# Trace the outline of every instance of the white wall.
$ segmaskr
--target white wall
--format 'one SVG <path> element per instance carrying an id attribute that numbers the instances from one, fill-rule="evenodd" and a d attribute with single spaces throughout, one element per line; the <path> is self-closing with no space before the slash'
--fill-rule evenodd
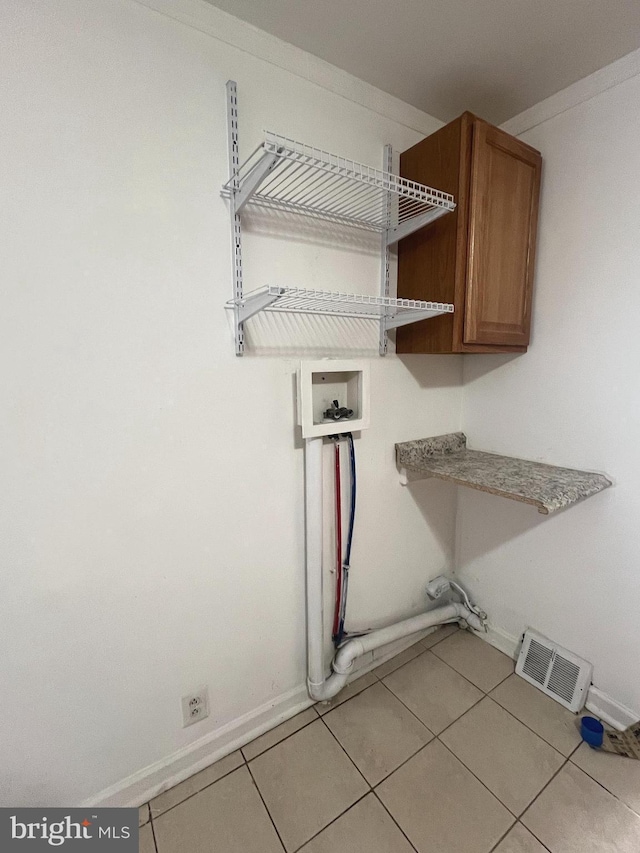
<path id="1" fill-rule="evenodd" d="M 230 77 L 239 81 L 241 145 L 248 154 L 264 126 L 377 165 L 387 140 L 401 151 L 426 133 L 439 123 L 368 87 L 365 107 L 352 102 L 362 86 L 355 80 L 345 99 L 338 94 L 346 78 L 298 51 L 301 77 L 278 65 L 292 63 L 292 49 L 271 40 L 268 49 L 288 62 L 266 61 L 203 32 L 222 20 L 211 6 L 191 2 L 187 11 L 209 25 L 192 28 L 128 0 L 5 0 L 2 6 L 0 177 L 3 299 L 0 320 L 2 419 L 2 608 L 0 801 L 5 805 L 77 804 L 109 788 L 114 802 L 131 774 L 144 789 L 146 767 L 154 764 L 157 779 L 164 763 L 199 742 L 206 762 L 208 740 L 303 690 L 305 672 L 303 570 L 303 459 L 293 422 L 293 376 L 300 357 L 326 342 L 331 355 L 352 352 L 372 356 L 372 428 L 356 442 L 360 468 L 359 514 L 352 563 L 352 621 L 358 625 L 377 624 L 420 609 L 424 580 L 451 566 L 456 492 L 444 483 L 399 488 L 394 462 L 393 443 L 460 427 L 461 359 L 376 357 L 376 330 L 353 324 L 256 322 L 248 337 L 267 356 L 236 359 L 223 304 L 231 295 L 229 216 L 218 191 L 227 173 L 224 83 Z M 250 289 L 271 281 L 377 293 L 378 263 L 375 246 L 337 244 L 329 234 L 301 228 L 290 242 L 266 234 L 270 222 L 253 218 L 246 245 L 246 285 Z M 186 730 L 181 729 L 180 696 L 203 683 L 211 689 L 211 719 Z M 604 438 L 582 461 L 613 470 Z M 225 17 L 225 34 L 244 28 Z"/>
<path id="2" fill-rule="evenodd" d="M 522 357 L 465 357 L 463 423 L 471 447 L 606 473 L 615 480 L 615 487 L 547 519 L 526 506 L 461 488 L 458 497 L 457 563 L 459 576 L 476 594 L 496 628 L 516 637 L 530 625 L 595 663 L 594 685 L 640 715 L 640 660 L 638 656 L 640 584 L 640 399 L 638 392 L 640 290 L 638 286 L 640 211 L 637 191 L 640 184 L 640 75 L 571 107 L 597 86 L 611 85 L 632 64 L 624 60 L 609 68 L 508 123 L 508 129 L 531 127 L 521 137 L 544 154 L 544 171 L 531 349 Z"/>

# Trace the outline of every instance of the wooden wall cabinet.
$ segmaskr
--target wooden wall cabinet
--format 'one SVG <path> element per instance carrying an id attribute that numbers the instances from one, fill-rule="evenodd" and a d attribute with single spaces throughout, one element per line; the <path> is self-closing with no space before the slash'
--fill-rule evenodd
<path id="1" fill-rule="evenodd" d="M 398 328 L 395 349 L 399 353 L 526 352 L 529 339 L 539 193 L 542 159 L 539 152 L 501 130 L 467 112 L 400 155 L 400 175 L 453 194 L 457 204 L 456 210 L 401 241 L 398 250 L 398 297 L 454 303 L 455 313 Z"/>

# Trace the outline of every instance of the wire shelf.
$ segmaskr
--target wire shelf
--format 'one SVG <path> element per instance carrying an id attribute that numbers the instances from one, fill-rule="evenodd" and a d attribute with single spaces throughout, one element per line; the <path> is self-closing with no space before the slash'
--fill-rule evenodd
<path id="1" fill-rule="evenodd" d="M 271 311 L 379 320 L 383 318 L 388 329 L 447 313 L 452 313 L 455 308 L 452 304 L 393 298 L 389 297 L 361 295 L 338 292 L 305 289 L 294 287 L 267 286 L 248 293 L 238 299 L 229 300 L 226 304 L 228 308 L 237 308 L 243 322 L 262 310 Z"/>
<path id="2" fill-rule="evenodd" d="M 384 171 L 343 158 L 273 133 L 267 132 L 264 140 L 223 187 L 222 193 L 226 198 L 234 194 L 238 213 L 249 200 L 252 205 L 296 213 L 382 233 L 392 231 L 389 242 L 402 236 L 455 209 L 453 196 Z M 392 227 L 390 230 L 388 200 L 392 197 Z"/>
<path id="3" fill-rule="evenodd" d="M 229 165 L 229 180 L 223 185 L 222 196 L 229 199 L 234 297 L 224 307 L 233 310 L 236 356 L 244 353 L 244 322 L 262 311 L 358 318 L 378 321 L 379 327 L 379 353 L 386 355 L 388 330 L 454 311 L 452 304 L 389 298 L 390 246 L 456 208 L 452 195 L 395 175 L 391 171 L 391 145 L 384 146 L 384 169 L 377 169 L 267 131 L 263 140 L 244 163 L 240 163 L 238 141 L 238 103 L 236 83 L 230 79 L 227 83 L 227 118 Z M 298 214 L 376 233 L 381 236 L 381 295 L 377 297 L 302 288 L 269 286 L 244 294 L 243 282 L 242 239 L 242 210 L 248 205 Z"/>

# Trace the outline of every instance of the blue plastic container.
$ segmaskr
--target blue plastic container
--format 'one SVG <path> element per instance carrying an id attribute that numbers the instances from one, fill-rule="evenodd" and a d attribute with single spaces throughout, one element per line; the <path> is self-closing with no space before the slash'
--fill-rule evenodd
<path id="1" fill-rule="evenodd" d="M 590 747 L 595 749 L 601 747 L 603 743 L 604 731 L 603 725 L 596 719 L 592 717 L 586 716 L 581 719 L 581 734 L 582 738 Z"/>

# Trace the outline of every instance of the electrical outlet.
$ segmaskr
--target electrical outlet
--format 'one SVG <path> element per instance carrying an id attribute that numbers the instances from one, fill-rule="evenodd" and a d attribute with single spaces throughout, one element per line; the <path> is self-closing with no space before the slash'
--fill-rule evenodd
<path id="1" fill-rule="evenodd" d="M 209 696 L 207 687 L 202 687 L 197 691 L 182 698 L 182 705 L 183 727 L 187 727 L 204 719 L 209 716 Z"/>

